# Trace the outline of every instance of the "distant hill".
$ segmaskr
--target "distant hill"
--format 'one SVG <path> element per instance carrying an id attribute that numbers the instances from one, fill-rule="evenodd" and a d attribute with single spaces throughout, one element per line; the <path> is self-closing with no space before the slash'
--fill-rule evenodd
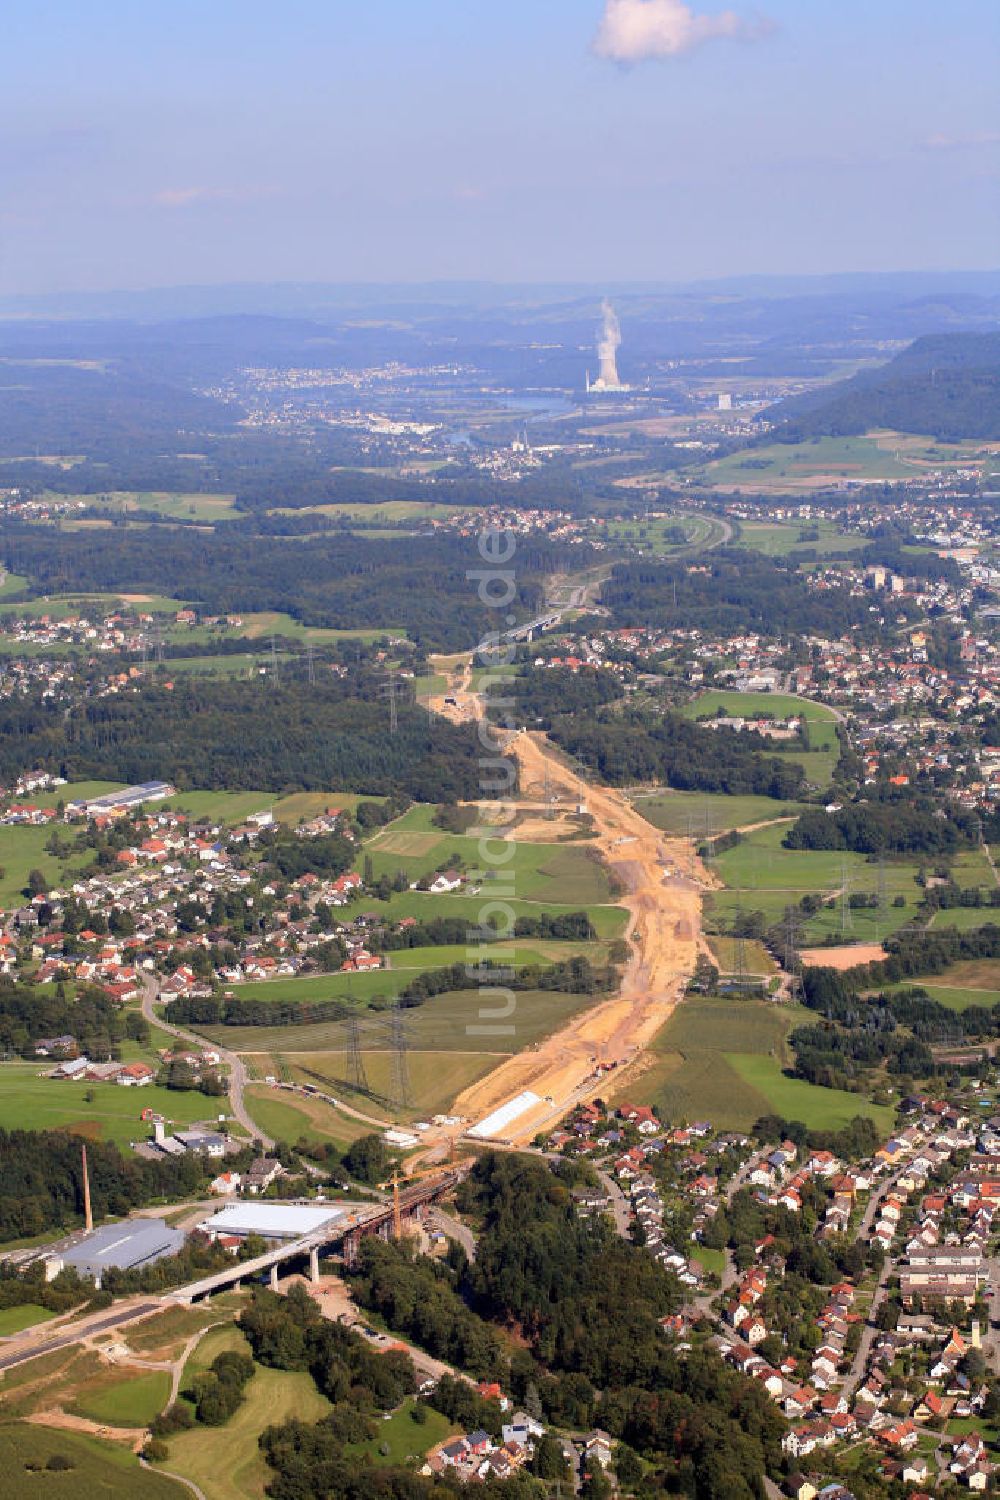
<path id="1" fill-rule="evenodd" d="M 943 440 L 1000 438 L 1000 332 L 937 334 L 920 337 L 881 369 L 864 372 L 844 382 L 781 403 L 767 410 L 766 417 L 777 425 L 774 436 L 787 441 L 822 435 L 854 435 L 879 427 L 931 436 Z"/>

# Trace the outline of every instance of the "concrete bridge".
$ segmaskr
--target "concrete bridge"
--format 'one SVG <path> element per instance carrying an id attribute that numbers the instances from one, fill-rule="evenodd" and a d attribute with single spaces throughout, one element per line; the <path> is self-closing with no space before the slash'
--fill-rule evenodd
<path id="1" fill-rule="evenodd" d="M 319 1258 L 338 1246 L 345 1265 L 352 1267 L 358 1261 L 362 1239 L 373 1234 L 387 1240 L 393 1236 L 395 1211 L 392 1203 L 372 1205 L 371 1209 L 333 1216 L 325 1225 L 299 1238 L 277 1246 L 252 1260 L 237 1261 L 223 1270 L 173 1290 L 169 1295 L 172 1300 L 188 1305 L 226 1289 L 239 1287 L 241 1283 L 268 1275 L 272 1288 L 277 1288 L 280 1268 L 299 1262 L 308 1264 L 308 1275 L 315 1284 L 320 1279 Z M 399 1210 L 401 1221 L 411 1223 L 421 1221 L 428 1205 L 454 1189 L 466 1174 L 471 1164 L 462 1163 L 430 1181 L 425 1181 L 400 1191 Z"/>

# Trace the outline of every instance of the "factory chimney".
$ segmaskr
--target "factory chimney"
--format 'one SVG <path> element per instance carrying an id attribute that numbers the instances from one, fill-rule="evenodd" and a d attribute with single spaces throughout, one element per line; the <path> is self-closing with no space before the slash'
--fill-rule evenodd
<path id="1" fill-rule="evenodd" d="M 85 1228 L 88 1233 L 92 1232 L 94 1227 L 93 1222 L 86 1146 L 82 1145 L 83 1196 L 85 1223 Z"/>

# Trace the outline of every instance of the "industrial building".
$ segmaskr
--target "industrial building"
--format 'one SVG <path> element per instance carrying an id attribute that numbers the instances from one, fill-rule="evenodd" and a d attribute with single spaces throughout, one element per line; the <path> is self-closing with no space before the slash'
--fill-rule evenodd
<path id="1" fill-rule="evenodd" d="M 343 1215 L 343 1209 L 330 1205 L 301 1205 L 254 1200 L 237 1202 L 227 1205 L 198 1227 L 213 1240 L 223 1236 L 243 1237 L 257 1235 L 269 1241 L 292 1240 L 301 1238 L 314 1232 Z"/>
<path id="2" fill-rule="evenodd" d="M 110 1268 L 129 1270 L 144 1266 L 179 1252 L 186 1240 L 183 1231 L 169 1227 L 164 1220 L 152 1218 L 139 1219 L 104 1225 L 46 1264 L 47 1276 L 51 1279 L 65 1266 L 74 1268 L 81 1277 L 93 1278 L 99 1289 L 102 1283 L 102 1275 Z"/>
<path id="3" fill-rule="evenodd" d="M 107 813 L 126 811 L 151 801 L 161 800 L 174 794 L 174 788 L 166 781 L 152 781 L 147 783 L 134 785 L 87 800 L 68 802 L 66 811 L 68 815 Z"/>

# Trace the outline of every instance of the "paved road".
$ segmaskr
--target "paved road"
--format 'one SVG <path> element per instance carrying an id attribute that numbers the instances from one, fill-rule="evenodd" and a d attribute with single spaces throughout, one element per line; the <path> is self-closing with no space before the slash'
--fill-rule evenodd
<path id="1" fill-rule="evenodd" d="M 228 1071 L 230 1113 L 252 1136 L 258 1139 L 264 1149 L 274 1148 L 274 1140 L 266 1135 L 249 1114 L 244 1102 L 244 1092 L 247 1081 L 246 1068 L 241 1056 L 212 1042 Z M 154 1006 L 158 997 L 158 987 L 154 977 L 141 973 L 140 978 L 143 991 L 141 1006 L 143 1015 L 150 1024 L 163 1030 L 200 1051 L 207 1045 L 205 1039 L 155 1015 Z"/>
<path id="2" fill-rule="evenodd" d="M 65 1327 L 55 1336 L 37 1338 L 30 1342 L 23 1342 L 0 1355 L 0 1371 L 12 1368 L 31 1359 L 69 1347 L 98 1333 L 135 1321 L 161 1309 L 165 1304 L 160 1300 L 148 1300 L 137 1304 L 133 1303 L 98 1316 L 92 1314 L 69 1327 Z"/>
<path id="3" fill-rule="evenodd" d="M 476 1250 L 476 1241 L 470 1229 L 456 1217 L 448 1213 L 438 1205 L 432 1205 L 429 1215 L 430 1223 L 441 1230 L 446 1236 L 460 1244 L 470 1262 L 475 1260 Z"/>
<path id="4" fill-rule="evenodd" d="M 608 1172 L 598 1169 L 597 1175 L 609 1198 L 616 1229 L 619 1236 L 626 1239 L 630 1238 L 631 1209 L 629 1199 L 619 1184 Z"/>
<path id="5" fill-rule="evenodd" d="M 873 1296 L 859 1346 L 853 1358 L 842 1388 L 843 1394 L 850 1400 L 864 1376 L 871 1346 L 878 1330 L 874 1317 L 886 1296 L 887 1283 L 896 1269 L 895 1257 L 887 1252 Z M 874 1223 L 877 1212 L 883 1200 L 895 1184 L 897 1174 L 893 1174 L 870 1196 L 855 1238 L 859 1241 L 866 1240 Z"/>

